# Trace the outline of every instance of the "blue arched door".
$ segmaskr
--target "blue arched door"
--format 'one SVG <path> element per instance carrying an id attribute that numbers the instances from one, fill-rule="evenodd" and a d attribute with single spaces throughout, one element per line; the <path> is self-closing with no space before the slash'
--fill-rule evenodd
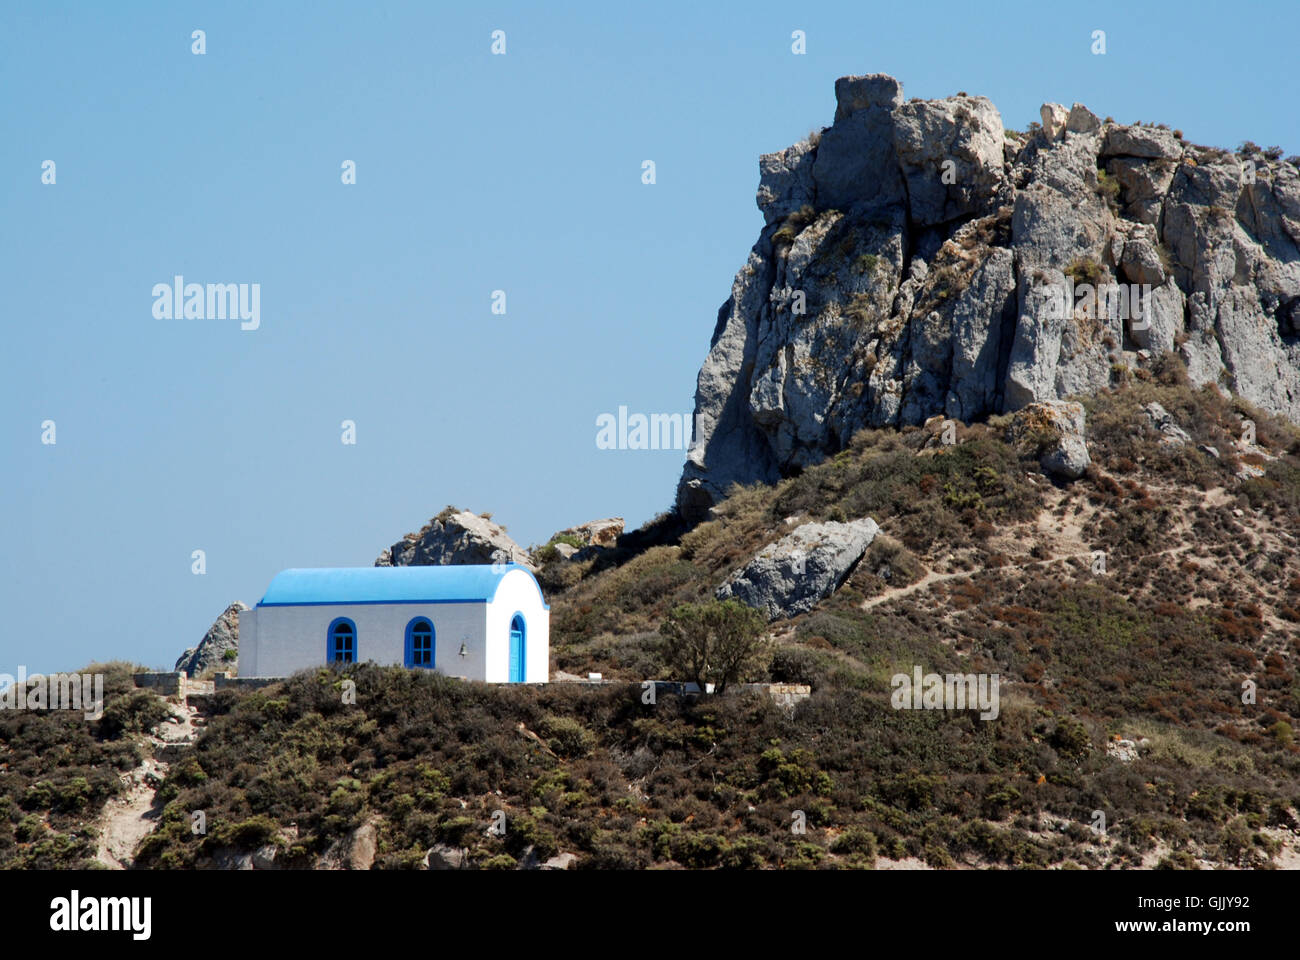
<path id="1" fill-rule="evenodd" d="M 510 627 L 509 662 L 509 682 L 516 683 L 524 682 L 525 676 L 525 653 L 526 649 L 525 630 L 525 624 L 522 615 L 516 614 L 512 619 Z"/>

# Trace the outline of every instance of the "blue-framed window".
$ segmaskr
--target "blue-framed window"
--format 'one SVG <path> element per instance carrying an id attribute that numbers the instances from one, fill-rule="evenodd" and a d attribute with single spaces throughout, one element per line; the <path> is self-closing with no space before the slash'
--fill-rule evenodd
<path id="1" fill-rule="evenodd" d="M 406 632 L 406 663 L 407 667 L 434 668 L 436 662 L 435 651 L 435 631 L 430 619 L 423 617 L 417 617 L 408 624 Z"/>
<path id="2" fill-rule="evenodd" d="M 338 618 L 330 623 L 327 634 L 327 662 L 334 663 L 355 663 L 357 658 L 357 633 L 355 624 L 349 618 Z"/>

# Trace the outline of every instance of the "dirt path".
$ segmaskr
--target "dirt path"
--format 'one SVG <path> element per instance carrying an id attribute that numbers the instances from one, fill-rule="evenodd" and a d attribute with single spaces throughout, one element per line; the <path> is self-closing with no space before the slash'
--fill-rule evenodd
<path id="1" fill-rule="evenodd" d="M 125 869 L 130 866 L 132 857 L 137 846 L 156 826 L 156 814 L 153 810 L 156 786 L 166 774 L 166 766 L 148 757 L 141 765 L 123 777 L 130 785 L 124 795 L 111 799 L 106 803 L 99 825 L 99 845 L 96 858 L 99 862 L 112 869 Z"/>
<path id="2" fill-rule="evenodd" d="M 1095 552 L 1086 545 L 1082 520 L 1074 517 L 1062 518 L 1053 515 L 1053 508 L 1061 503 L 1064 497 L 1057 497 L 1029 523 L 1038 540 L 1062 552 L 1052 557 L 1005 564 L 998 569 L 1024 569 L 1038 565 L 1046 565 L 1082 558 L 1090 564 Z M 863 601 L 859 608 L 867 610 L 925 589 L 938 582 L 971 577 L 978 571 L 959 571 L 941 574 L 930 568 L 920 580 L 906 586 L 887 590 L 881 594 Z M 1143 559 L 1183 553 L 1196 545 L 1193 541 L 1155 552 L 1136 559 Z M 1022 541 L 1024 531 L 1009 531 L 999 541 L 997 547 L 1009 549 Z M 1223 505 L 1226 495 L 1222 490 L 1211 490 L 1202 496 L 1211 505 Z M 1175 532 L 1182 537 L 1191 527 L 1191 521 L 1184 515 L 1177 523 Z M 1098 511 L 1093 507 L 1088 514 L 1094 514 Z"/>
<path id="3" fill-rule="evenodd" d="M 923 589 L 937 582 L 972 577 L 978 571 L 959 571 L 948 573 L 940 573 L 930 570 L 919 580 L 909 585 L 886 592 L 879 596 L 867 599 L 860 605 L 862 610 L 868 610 L 884 603 L 904 597 Z M 1093 553 L 1090 551 L 1086 553 L 1071 554 L 1019 563 L 1009 563 L 997 569 L 1022 569 L 1036 565 L 1056 563 L 1078 558 L 1091 561 Z"/>
<path id="4" fill-rule="evenodd" d="M 127 787 L 125 794 L 107 801 L 98 822 L 99 837 L 96 861 L 111 869 L 125 869 L 130 868 L 136 848 L 156 828 L 162 805 L 156 804 L 156 792 L 166 776 L 170 763 L 159 757 L 170 750 L 187 748 L 196 737 L 195 708 L 185 705 L 169 704 L 173 715 L 153 729 L 146 739 L 150 754 L 134 769 L 120 778 Z"/>

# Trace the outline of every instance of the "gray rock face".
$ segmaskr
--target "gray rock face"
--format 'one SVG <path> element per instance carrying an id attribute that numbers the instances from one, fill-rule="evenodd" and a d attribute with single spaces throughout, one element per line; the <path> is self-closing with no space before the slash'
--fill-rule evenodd
<path id="1" fill-rule="evenodd" d="M 1035 156 L 1030 173 L 1032 180 L 1016 194 L 1011 244 L 1019 280 L 1017 321 L 1004 383 L 1004 409 L 1013 410 L 1033 402 L 1095 391 L 1110 384 L 1109 341 L 1120 344 L 1122 333 L 1119 321 L 1074 310 L 1052 311 L 1048 306 L 1066 284 L 1066 270 L 1081 271 L 1096 264 L 1096 282 L 1114 282 L 1113 272 L 1104 268 L 1112 227 L 1112 214 L 1097 192 L 1096 166 L 1097 135 L 1066 133 L 1064 141 Z"/>
<path id="2" fill-rule="evenodd" d="M 238 613 L 249 609 L 244 603 L 236 601 L 229 605 L 215 621 L 196 647 L 187 649 L 177 660 L 174 669 L 185 672 L 192 679 L 196 679 L 208 669 L 229 671 L 234 667 L 234 658 L 226 659 L 226 651 L 238 651 Z"/>
<path id="3" fill-rule="evenodd" d="M 683 514 L 699 517 L 734 483 L 772 482 L 779 477 L 776 459 L 748 408 L 748 396 L 758 339 L 759 317 L 773 289 L 774 269 L 769 228 L 761 235 L 745 266 L 737 274 L 729 300 L 721 306 L 708 355 L 697 378 L 695 430 L 676 499 Z"/>
<path id="4" fill-rule="evenodd" d="M 527 552 L 508 536 L 504 528 L 479 515 L 449 507 L 417 533 L 409 534 L 380 555 L 374 566 L 518 563 L 536 572 L 536 568 Z"/>
<path id="5" fill-rule="evenodd" d="M 733 598 L 765 612 L 769 620 L 794 616 L 812 609 L 817 602 L 835 591 L 875 538 L 880 529 L 872 518 L 864 518 L 847 523 L 833 522 L 803 524 L 790 534 L 756 554 L 745 566 L 731 575 L 715 592 L 718 599 Z"/>
<path id="6" fill-rule="evenodd" d="M 905 102 L 898 80 L 878 74 L 838 80 L 834 124 L 819 135 L 761 159 L 758 203 L 766 222 L 719 315 L 696 388 L 696 432 L 678 488 L 677 510 L 695 522 L 735 484 L 768 483 L 838 451 L 863 427 L 918 425 L 936 414 L 968 421 L 1033 404 L 1089 394 L 1110 386 L 1115 365 L 1143 366 L 1176 349 L 1195 384 L 1217 383 L 1270 411 L 1300 421 L 1300 171 L 1257 155 L 1253 180 L 1236 156 L 1184 143 L 1165 129 L 1104 123 L 1083 105 L 1044 104 L 1042 129 L 1030 135 L 1004 135 L 996 107 L 981 96 Z M 1078 296 L 1085 285 L 1114 290 L 1119 283 L 1149 290 L 1139 315 L 1117 313 L 1102 300 Z M 1067 472 L 1077 467 L 1077 447 L 1058 466 Z M 1060 293 L 1074 285 L 1075 302 Z"/>

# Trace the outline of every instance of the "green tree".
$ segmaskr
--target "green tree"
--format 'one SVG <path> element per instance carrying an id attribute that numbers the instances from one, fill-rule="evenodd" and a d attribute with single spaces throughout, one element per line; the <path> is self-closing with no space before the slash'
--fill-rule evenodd
<path id="1" fill-rule="evenodd" d="M 706 689 L 706 684 L 712 683 L 717 693 L 723 692 L 727 684 L 738 679 L 742 673 L 752 669 L 763 649 L 766 621 L 760 612 L 733 599 L 699 604 L 684 604 L 676 607 L 660 626 L 661 656 L 667 668 L 677 675 L 687 677 Z"/>

